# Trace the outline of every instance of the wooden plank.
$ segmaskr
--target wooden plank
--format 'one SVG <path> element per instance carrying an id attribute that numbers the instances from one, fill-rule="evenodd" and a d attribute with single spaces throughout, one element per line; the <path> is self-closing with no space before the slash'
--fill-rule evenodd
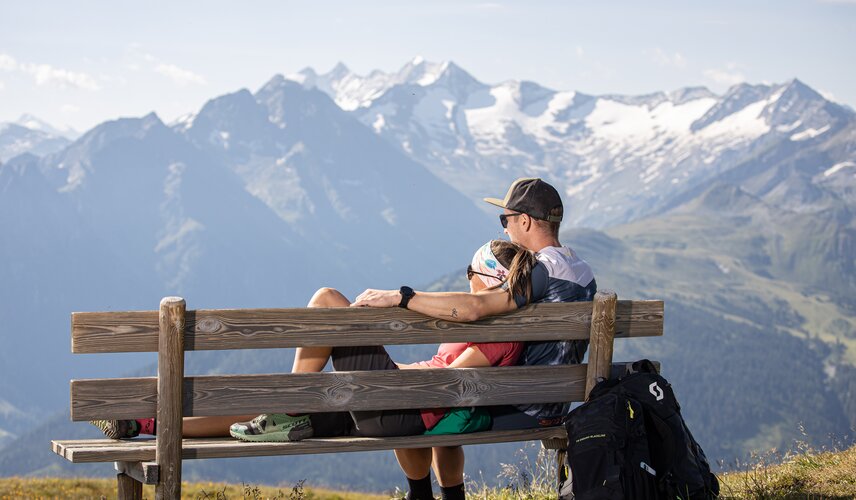
<path id="1" fill-rule="evenodd" d="M 546 439 L 542 440 L 542 447 L 545 449 L 555 449 L 559 450 L 567 448 L 567 440 L 565 436 L 561 438 L 554 438 Z"/>
<path id="2" fill-rule="evenodd" d="M 149 446 L 150 442 L 153 451 L 151 456 L 148 460 L 154 460 L 154 438 L 137 438 L 135 439 L 125 439 L 121 440 L 103 439 L 65 440 L 56 440 L 52 441 L 52 445 L 54 452 L 58 455 L 72 461 L 74 450 L 85 449 L 94 452 L 99 449 L 117 449 L 136 450 L 141 446 Z M 126 461 L 123 457 L 112 461 Z M 112 460 L 98 460 L 108 462 Z M 134 461 L 137 459 L 128 459 Z"/>
<path id="3" fill-rule="evenodd" d="M 71 380 L 71 420 L 76 421 L 82 421 L 104 419 L 130 419 L 155 417 L 157 410 L 157 377 L 139 378 Z M 185 394 L 187 394 L 187 381 L 186 377 L 185 384 Z M 189 397 L 185 396 L 184 401 L 191 401 Z M 116 397 L 124 393 L 126 397 Z M 94 418 L 93 415 L 102 415 Z"/>
<path id="4" fill-rule="evenodd" d="M 504 404 L 579 401 L 583 398 L 586 365 L 527 366 L 468 369 L 436 369 L 213 376 L 187 377 L 184 382 L 184 416 L 240 415 L 273 412 L 310 412 L 494 405 Z M 154 416 L 157 404 L 156 377 L 140 378 L 73 380 L 71 384 L 72 420 L 79 421 L 99 419 L 130 419 Z"/>
<path id="5" fill-rule="evenodd" d="M 387 450 L 397 448 L 421 448 L 435 446 L 450 446 L 524 441 L 548 439 L 567 439 L 564 427 L 559 426 L 549 428 L 506 431 L 493 431 L 465 434 L 432 436 L 424 435 L 384 438 L 361 438 L 351 437 L 329 438 L 315 438 L 289 443 L 247 443 L 228 438 L 186 439 L 183 442 L 182 459 L 195 459 L 313 454 Z M 137 439 L 120 441 L 102 440 L 76 441 L 69 445 L 64 441 L 55 441 L 57 449 L 62 451 L 61 456 L 74 463 L 125 461 L 151 461 L 155 454 L 155 439 Z"/>
<path id="6" fill-rule="evenodd" d="M 128 475 L 120 472 L 117 476 L 117 498 L 120 500 L 142 500 L 142 483 Z"/>
<path id="7" fill-rule="evenodd" d="M 588 370 L 587 372 L 585 394 L 587 399 L 591 390 L 598 381 L 609 378 L 611 369 L 613 352 L 613 342 L 615 331 L 615 320 L 617 296 L 614 292 L 606 290 L 596 292 L 592 315 Z"/>
<path id="8" fill-rule="evenodd" d="M 157 422 L 156 461 L 160 468 L 158 481 L 155 488 L 156 500 L 177 499 L 181 498 L 182 457 L 182 425 L 184 362 L 185 300 L 179 297 L 165 297 L 160 301 L 157 394 Z"/>
<path id="9" fill-rule="evenodd" d="M 159 467 L 157 463 L 153 462 L 115 462 L 114 467 L 116 471 L 131 477 L 142 484 L 152 485 L 157 484 L 159 477 Z"/>
<path id="10" fill-rule="evenodd" d="M 333 309 L 320 308 L 209 310 L 186 311 L 185 350 L 257 349 L 308 346 L 340 346 L 418 344 L 431 344 L 447 342 L 499 342 L 519 340 L 537 340 L 588 339 L 591 319 L 591 302 L 534 304 L 513 313 L 491 317 L 472 323 L 457 323 L 432 318 L 404 309 L 345 308 Z M 157 311 L 126 312 L 78 312 L 72 314 L 72 353 L 133 352 L 157 352 L 158 315 Z M 663 301 L 619 301 L 616 310 L 616 338 L 658 336 L 663 334 Z"/>
<path id="11" fill-rule="evenodd" d="M 224 408 L 234 408 L 234 414 L 261 413 L 272 411 L 267 405 L 273 401 L 267 397 L 267 391 L 285 392 L 279 396 L 284 407 L 291 405 L 302 407 L 316 404 L 305 400 L 307 394 L 324 394 L 317 397 L 322 400 L 333 399 L 332 407 L 339 409 L 336 398 L 341 397 L 339 391 L 353 391 L 352 384 L 373 384 L 377 379 L 365 379 L 361 374 L 370 372 L 332 373 L 328 372 L 321 374 L 298 374 L 299 379 L 292 379 L 293 374 L 242 376 L 186 377 L 184 384 L 184 416 L 206 416 L 201 413 L 216 408 L 217 415 L 223 414 Z M 139 378 L 75 380 L 71 383 L 72 421 L 83 421 L 96 419 L 133 418 L 147 418 L 155 415 L 157 402 L 157 379 L 153 377 Z M 501 367 L 492 370 L 514 370 L 525 368 L 545 371 L 532 376 L 542 377 L 537 381 L 538 385 L 555 377 L 580 377 L 579 371 L 586 370 L 586 364 L 573 367 Z M 264 399 L 263 403 L 254 405 L 255 410 L 248 410 L 248 405 L 236 408 L 227 401 L 222 405 L 221 400 L 241 397 L 242 404 L 251 399 Z M 454 381 L 458 381 L 459 388 L 473 378 L 468 375 L 456 374 L 447 377 L 449 391 L 455 391 Z M 612 364 L 611 377 L 623 375 L 630 362 L 621 362 Z M 583 389 L 571 386 L 572 401 L 582 401 Z M 417 377 L 416 373 L 425 373 L 427 370 L 411 371 L 393 371 L 406 377 Z M 396 400 L 396 404 L 412 398 L 402 380 L 403 399 Z M 387 374 L 380 377 L 385 384 L 383 390 L 388 390 L 390 383 Z M 330 389 L 304 392 L 308 387 L 326 387 Z M 482 383 L 491 378 L 489 374 L 480 376 Z M 484 386 L 478 390 L 485 392 L 488 388 Z M 209 401 L 200 404 L 196 399 Z M 655 365 L 659 369 L 660 363 L 654 360 Z M 448 398 L 461 398 L 457 394 Z M 239 399 L 233 399 L 230 403 L 236 403 Z M 240 391 L 240 396 L 231 391 Z M 447 396 L 436 394 L 438 398 Z M 351 398 L 358 397 L 352 393 Z M 571 368 L 568 372 L 562 369 Z M 509 377 L 513 381 L 514 374 Z"/>

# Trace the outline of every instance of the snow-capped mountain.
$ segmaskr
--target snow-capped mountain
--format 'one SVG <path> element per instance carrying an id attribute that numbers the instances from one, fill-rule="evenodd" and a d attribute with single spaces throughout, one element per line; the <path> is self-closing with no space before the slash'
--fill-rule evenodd
<path id="1" fill-rule="evenodd" d="M 340 64 L 329 73 L 319 75 L 309 68 L 291 78 L 324 91 L 382 137 L 471 198 L 501 195 L 511 180 L 520 176 L 543 176 L 560 186 L 567 199 L 572 224 L 604 227 L 661 211 L 673 194 L 701 186 L 720 175 L 739 177 L 767 151 L 807 152 L 811 166 L 803 166 L 798 174 L 771 174 L 769 169 L 789 169 L 779 163 L 756 167 L 773 178 L 746 183 L 747 191 L 790 209 L 805 211 L 824 209 L 843 196 L 853 198 L 850 162 L 856 160 L 852 138 L 856 115 L 847 108 L 826 100 L 797 79 L 778 85 L 736 85 L 721 97 L 702 87 L 641 96 L 593 96 L 571 91 L 556 91 L 531 82 L 509 81 L 494 85 L 482 84 L 453 63 L 432 64 L 418 58 L 391 75 L 376 71 L 365 77 L 353 74 Z M 837 147 L 838 156 L 823 153 L 842 141 L 850 146 Z"/>
<path id="2" fill-rule="evenodd" d="M 482 85 L 451 62 L 439 63 L 428 62 L 421 57 L 416 57 L 396 73 L 388 74 L 377 70 L 364 77 L 351 72 L 341 61 L 328 73 L 320 75 L 311 68 L 306 68 L 295 74 L 287 75 L 287 79 L 298 82 L 306 88 L 317 88 L 330 95 L 341 108 L 348 111 L 367 106 L 395 85 L 409 85 L 426 86 L 436 83 L 448 70 L 457 71 L 478 86 Z"/>
<path id="3" fill-rule="evenodd" d="M 18 118 L 14 123 L 32 130 L 40 131 L 52 136 L 61 137 L 71 140 L 77 139 L 81 134 L 73 128 L 69 126 L 57 127 L 29 113 L 25 113 Z"/>
<path id="4" fill-rule="evenodd" d="M 78 135 L 73 130 L 69 129 L 62 131 L 31 115 L 25 113 L 17 121 L 13 122 L 0 123 L 0 164 L 20 154 L 29 153 L 41 156 L 59 151 L 69 144 Z"/>

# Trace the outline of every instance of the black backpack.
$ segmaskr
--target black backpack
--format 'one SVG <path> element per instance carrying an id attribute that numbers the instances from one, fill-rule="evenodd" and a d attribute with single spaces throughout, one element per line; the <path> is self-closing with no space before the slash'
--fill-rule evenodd
<path id="1" fill-rule="evenodd" d="M 718 479 L 711 471 L 706 456 L 687 427 L 680 413 L 680 407 L 668 382 L 658 374 L 651 361 L 643 360 L 632 364 L 625 375 L 617 379 L 602 381 L 593 388 L 588 401 L 570 413 L 565 422 L 568 435 L 567 466 L 559 479 L 560 499 L 588 500 L 611 499 L 672 499 L 691 500 L 717 498 L 719 491 Z"/>

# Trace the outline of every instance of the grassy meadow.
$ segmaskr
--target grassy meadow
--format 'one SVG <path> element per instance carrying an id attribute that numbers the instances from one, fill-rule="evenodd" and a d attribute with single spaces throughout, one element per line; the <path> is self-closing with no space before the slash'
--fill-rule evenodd
<path id="1" fill-rule="evenodd" d="M 722 499 L 856 499 L 856 445 L 847 450 L 836 452 L 818 452 L 808 449 L 782 455 L 772 452 L 755 457 L 752 464 L 737 465 L 738 470 L 720 476 Z M 402 498 L 403 492 L 379 494 L 340 492 L 321 489 L 307 488 L 301 483 L 295 485 L 275 487 L 207 482 L 209 483 L 183 483 L 183 497 L 188 499 L 213 500 L 238 499 L 341 500 Z M 109 479 L 12 478 L 0 478 L 0 499 L 36 499 L 47 498 L 70 499 L 116 498 L 116 481 Z M 546 457 L 533 464 L 524 464 L 524 469 L 510 466 L 503 474 L 507 487 L 489 488 L 472 481 L 467 484 L 468 498 L 488 500 L 548 500 L 556 497 L 550 472 L 551 464 Z M 144 486 L 144 498 L 154 498 L 153 486 Z"/>
<path id="2" fill-rule="evenodd" d="M 295 500 L 299 499 L 314 500 L 385 500 L 391 496 L 362 493 L 340 492 L 322 489 L 306 488 L 301 484 L 279 487 L 248 485 L 238 485 L 210 482 L 184 482 L 182 486 L 182 498 L 208 500 L 244 499 L 251 500 L 272 499 Z M 33 499 L 60 499 L 81 500 L 86 499 L 117 498 L 116 479 L 72 478 L 13 478 L 0 478 L 0 500 Z M 155 498 L 154 486 L 145 485 L 143 489 L 143 496 L 147 499 Z"/>

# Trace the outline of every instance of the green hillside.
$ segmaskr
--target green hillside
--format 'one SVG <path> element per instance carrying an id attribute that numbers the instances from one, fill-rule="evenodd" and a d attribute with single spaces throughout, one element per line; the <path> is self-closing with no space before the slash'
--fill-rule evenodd
<path id="1" fill-rule="evenodd" d="M 623 298 L 660 298 L 666 300 L 666 331 L 662 339 L 617 343 L 616 358 L 648 357 L 664 361 L 664 374 L 672 381 L 694 434 L 715 461 L 744 456 L 752 450 L 783 446 L 799 437 L 797 428 L 803 423 L 811 440 L 820 443 L 830 435 L 844 437 L 856 424 L 856 326 L 852 290 L 856 289 L 852 246 L 856 240 L 856 223 L 841 213 L 798 214 L 777 210 L 735 187 L 720 183 L 666 214 L 603 231 L 571 230 L 562 238 L 593 265 L 600 288 L 612 288 Z"/>
<path id="2" fill-rule="evenodd" d="M 787 212 L 767 205 L 733 186 L 719 183 L 697 198 L 666 215 L 610 229 L 607 233 L 621 241 L 620 249 L 632 248 L 632 252 L 622 252 L 609 262 L 621 265 L 624 270 L 629 263 L 641 274 L 665 276 L 670 290 L 730 317 L 738 317 L 763 326 L 770 324 L 764 317 L 770 318 L 776 325 L 799 337 L 818 337 L 830 344 L 843 343 L 843 360 L 856 365 L 856 298 L 852 293 L 856 287 L 856 220 L 848 209 L 842 208 L 811 214 Z M 715 292 L 718 300 L 714 301 L 710 292 Z"/>

